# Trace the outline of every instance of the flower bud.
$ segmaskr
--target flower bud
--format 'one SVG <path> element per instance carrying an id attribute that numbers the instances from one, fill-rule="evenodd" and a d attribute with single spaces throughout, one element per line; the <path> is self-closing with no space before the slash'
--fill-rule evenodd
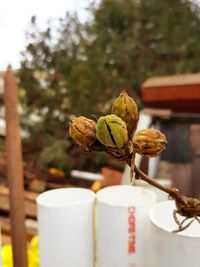
<path id="1" fill-rule="evenodd" d="M 138 110 L 137 105 L 133 98 L 129 97 L 127 93 L 124 91 L 122 91 L 120 95 L 115 100 L 113 103 L 112 108 L 112 113 L 122 118 L 122 120 L 126 123 L 127 129 L 130 135 L 132 135 L 133 131 L 136 129 L 138 120 Z"/>
<path id="2" fill-rule="evenodd" d="M 136 133 L 132 140 L 134 149 L 137 153 L 150 157 L 154 157 L 158 156 L 161 152 L 163 150 L 166 148 L 167 141 L 165 135 L 163 134 L 159 131 L 155 129 L 144 129 Z"/>
<path id="3" fill-rule="evenodd" d="M 128 134 L 125 122 L 119 117 L 115 115 L 111 114 L 112 115 L 103 116 L 99 118 L 97 122 L 96 135 L 98 140 L 104 145 L 111 148 L 121 149 L 125 147 L 127 145 L 128 141 Z"/>
<path id="4" fill-rule="evenodd" d="M 95 142 L 96 138 L 96 124 L 94 121 L 83 116 L 79 116 L 81 117 L 77 117 L 70 122 L 69 133 L 69 134 L 76 143 L 83 147 L 87 149 L 91 147 L 91 145 Z"/>

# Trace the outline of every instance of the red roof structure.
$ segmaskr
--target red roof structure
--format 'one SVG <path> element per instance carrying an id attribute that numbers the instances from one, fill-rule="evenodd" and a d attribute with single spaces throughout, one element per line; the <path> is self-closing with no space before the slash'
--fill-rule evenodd
<path id="1" fill-rule="evenodd" d="M 176 112 L 185 112 L 200 113 L 200 73 L 195 74 L 186 74 L 170 76 L 158 77 L 153 77 L 146 80 L 142 85 L 142 100 L 145 107 L 170 109 Z"/>

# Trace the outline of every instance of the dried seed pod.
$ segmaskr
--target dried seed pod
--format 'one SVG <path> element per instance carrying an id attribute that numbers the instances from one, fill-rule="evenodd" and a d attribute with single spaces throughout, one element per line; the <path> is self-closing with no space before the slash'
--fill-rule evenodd
<path id="1" fill-rule="evenodd" d="M 83 116 L 79 116 L 81 117 L 77 117 L 70 122 L 69 133 L 69 134 L 76 143 L 83 147 L 87 149 L 89 149 L 96 139 L 96 124 L 94 121 Z"/>
<path id="2" fill-rule="evenodd" d="M 161 152 L 163 150 L 166 148 L 167 141 L 165 135 L 163 134 L 159 131 L 155 129 L 143 129 L 135 134 L 132 141 L 133 142 L 133 146 L 135 150 L 138 154 L 144 155 L 150 157 L 157 157 Z"/>
<path id="3" fill-rule="evenodd" d="M 128 133 L 125 122 L 119 117 L 115 115 L 111 114 L 112 115 L 103 116 L 98 119 L 97 123 L 96 134 L 97 138 L 101 143 L 107 147 L 118 149 L 124 149 L 128 142 Z M 119 152 L 121 155 L 120 151 Z"/>
<path id="4" fill-rule="evenodd" d="M 120 97 L 117 97 L 113 103 L 112 108 L 112 113 L 122 118 L 122 120 L 126 123 L 127 129 L 130 135 L 133 133 L 137 126 L 138 118 L 138 110 L 137 105 L 133 98 L 129 97 L 127 93 L 124 91 L 123 90 L 119 96 Z"/>

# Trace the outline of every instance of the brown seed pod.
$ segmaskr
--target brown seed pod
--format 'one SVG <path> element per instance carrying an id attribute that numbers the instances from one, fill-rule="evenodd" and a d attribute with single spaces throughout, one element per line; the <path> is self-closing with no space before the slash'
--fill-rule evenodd
<path id="1" fill-rule="evenodd" d="M 126 124 L 129 135 L 132 135 L 137 126 L 138 118 L 138 110 L 137 105 L 133 98 L 129 97 L 127 93 L 124 91 L 122 91 L 119 96 L 114 101 L 112 107 L 112 113 L 120 117 Z"/>
<path id="2" fill-rule="evenodd" d="M 70 122 L 69 133 L 69 134 L 76 143 L 83 147 L 87 149 L 89 149 L 96 139 L 96 124 L 94 121 L 83 116 L 79 116 L 81 117 L 77 117 Z"/>
<path id="3" fill-rule="evenodd" d="M 153 129 L 144 129 L 142 130 L 137 132 L 133 138 L 132 142 L 133 144 L 134 150 L 139 154 L 144 155 L 150 157 L 157 157 L 161 152 L 163 150 L 166 148 L 167 141 L 165 135 L 160 132 L 159 130 Z"/>

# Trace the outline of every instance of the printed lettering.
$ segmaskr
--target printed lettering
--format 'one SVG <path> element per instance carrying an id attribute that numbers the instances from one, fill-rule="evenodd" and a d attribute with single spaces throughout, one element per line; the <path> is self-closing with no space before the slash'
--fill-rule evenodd
<path id="1" fill-rule="evenodd" d="M 129 207 L 128 210 L 128 231 L 129 235 L 128 240 L 128 253 L 130 254 L 135 253 L 136 249 L 136 244 L 135 235 L 136 231 L 135 226 L 135 208 L 133 207 Z"/>

